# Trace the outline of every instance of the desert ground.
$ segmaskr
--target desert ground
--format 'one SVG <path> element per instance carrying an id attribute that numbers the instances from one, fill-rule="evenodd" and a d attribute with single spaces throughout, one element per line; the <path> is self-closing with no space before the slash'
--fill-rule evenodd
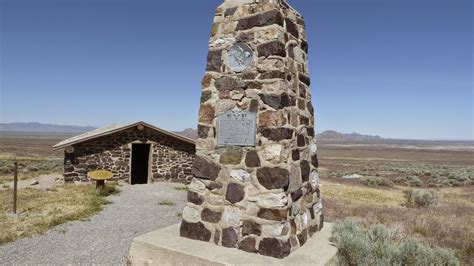
<path id="1" fill-rule="evenodd" d="M 399 230 L 400 238 L 414 236 L 426 245 L 452 248 L 463 265 L 474 265 L 474 192 L 474 142 L 378 140 L 374 141 L 318 141 L 318 154 L 320 161 L 321 191 L 324 205 L 325 221 L 332 222 L 348 217 L 354 217 L 366 226 L 379 223 Z M 137 216 L 150 212 L 165 213 L 145 220 L 139 231 L 128 232 L 129 225 L 125 221 L 131 217 L 111 214 L 123 209 L 123 200 L 142 188 L 117 183 L 112 195 L 96 195 L 93 185 L 65 186 L 61 181 L 60 176 L 63 160 L 61 151 L 52 151 L 52 145 L 69 136 L 57 134 L 48 135 L 7 133 L 0 136 L 0 200 L 1 204 L 0 221 L 0 249 L 4 255 L 2 263 L 31 262 L 43 255 L 41 251 L 52 253 L 52 243 L 67 241 L 69 250 L 58 257 L 50 256 L 48 262 L 71 263 L 75 262 L 90 263 L 98 262 L 126 263 L 125 257 L 132 238 L 139 234 L 179 222 L 180 212 L 186 200 L 184 190 L 177 184 L 156 184 L 156 190 L 166 189 L 166 193 L 154 196 L 152 188 L 148 194 L 156 198 L 146 211 L 140 209 L 140 204 L 133 206 Z M 91 260 L 87 249 L 73 249 L 75 241 L 82 247 L 88 246 L 78 238 L 88 228 L 113 234 L 109 241 L 121 241 L 116 249 L 100 241 L 95 242 L 94 250 L 114 250 L 113 257 L 107 258 L 107 252 L 96 252 Z M 438 206 L 410 208 L 405 205 L 404 191 L 410 189 L 432 189 L 440 198 Z M 19 215 L 15 216 L 11 214 L 13 167 L 15 161 L 19 162 Z M 123 228 L 109 231 L 96 228 L 107 217 L 114 217 Z M 30 186 L 33 180 L 39 180 L 39 185 Z M 23 259 L 20 250 L 31 257 Z M 50 261 L 60 257 L 61 261 Z"/>
<path id="2" fill-rule="evenodd" d="M 325 210 L 325 215 L 328 221 L 334 221 L 348 217 L 356 217 L 368 226 L 372 224 L 380 223 L 399 230 L 402 238 L 412 236 L 431 246 L 452 248 L 463 265 L 474 265 L 474 195 L 472 191 L 474 183 L 474 155 L 472 142 L 385 141 L 381 142 L 343 142 L 319 141 L 320 173 L 322 180 L 322 194 Z M 405 208 L 404 191 L 409 189 L 426 189 L 436 192 L 440 198 L 439 206 L 424 208 Z M 352 175 L 361 175 L 359 179 L 344 178 Z"/>

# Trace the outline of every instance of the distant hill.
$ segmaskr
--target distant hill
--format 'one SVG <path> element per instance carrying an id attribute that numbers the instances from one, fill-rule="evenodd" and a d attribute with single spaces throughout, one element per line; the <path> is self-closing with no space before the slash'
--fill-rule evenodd
<path id="1" fill-rule="evenodd" d="M 317 139 L 319 140 L 342 141 L 350 141 L 379 140 L 383 140 L 383 138 L 379 136 L 365 135 L 363 135 L 358 133 L 354 133 L 348 134 L 342 133 L 335 131 L 329 130 L 323 132 L 319 134 L 317 134 Z M 189 128 L 179 132 L 173 132 L 175 133 L 192 139 L 196 139 L 198 138 L 198 134 L 197 130 Z"/>
<path id="2" fill-rule="evenodd" d="M 90 131 L 96 129 L 95 127 L 85 126 L 74 126 L 64 125 L 44 124 L 36 122 L 30 122 L 26 123 L 0 123 L 0 132 L 23 132 L 46 133 L 82 133 Z"/>
<path id="3" fill-rule="evenodd" d="M 183 136 L 196 140 L 198 138 L 198 134 L 197 130 L 190 128 L 188 128 L 183 131 L 177 132 L 173 132 L 179 135 Z"/>
<path id="4" fill-rule="evenodd" d="M 317 139 L 320 140 L 342 141 L 353 141 L 382 140 L 383 138 L 377 135 L 373 136 L 374 135 L 364 135 L 357 133 L 352 133 L 348 134 L 342 133 L 335 131 L 329 130 L 323 132 L 319 134 L 317 134 Z"/>
<path id="5" fill-rule="evenodd" d="M 15 132 L 38 133 L 82 133 L 94 130 L 96 127 L 86 126 L 55 125 L 53 124 L 44 124 L 36 122 L 22 123 L 0 123 L 0 132 Z M 357 133 L 346 134 L 331 130 L 328 130 L 316 135 L 318 140 L 339 141 L 348 141 L 381 140 L 385 139 L 379 136 L 365 135 Z M 188 128 L 184 130 L 174 133 L 193 139 L 198 139 L 198 133 L 196 129 Z"/>

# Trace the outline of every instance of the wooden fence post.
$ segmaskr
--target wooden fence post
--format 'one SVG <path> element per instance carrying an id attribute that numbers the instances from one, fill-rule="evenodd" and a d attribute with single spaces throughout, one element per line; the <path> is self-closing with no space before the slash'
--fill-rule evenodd
<path id="1" fill-rule="evenodd" d="M 14 174 L 13 191 L 13 213 L 16 214 L 17 212 L 17 191 L 18 173 L 18 162 L 16 162 L 14 163 L 15 167 Z"/>

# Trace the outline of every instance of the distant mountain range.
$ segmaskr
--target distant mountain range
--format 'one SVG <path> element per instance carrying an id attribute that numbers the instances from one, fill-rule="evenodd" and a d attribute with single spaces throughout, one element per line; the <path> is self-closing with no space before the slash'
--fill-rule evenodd
<path id="1" fill-rule="evenodd" d="M 183 131 L 176 132 L 172 132 L 180 135 L 196 140 L 198 137 L 198 131 L 194 129 L 190 128 L 188 128 Z"/>
<path id="2" fill-rule="evenodd" d="M 319 134 L 317 134 L 317 138 L 318 140 L 339 141 L 367 141 L 380 140 L 385 139 L 377 135 L 373 136 L 374 135 L 364 135 L 357 133 L 349 133 L 351 134 L 342 133 L 335 131 L 329 130 L 323 132 Z"/>
<path id="3" fill-rule="evenodd" d="M 319 134 L 317 134 L 317 139 L 319 140 L 334 141 L 366 141 L 379 140 L 383 140 L 383 138 L 379 136 L 365 135 L 360 134 L 356 133 L 347 134 L 338 132 L 336 131 L 329 130 L 323 132 Z M 175 133 L 193 139 L 197 139 L 198 135 L 198 134 L 197 130 L 189 128 L 183 131 L 179 132 L 173 132 Z"/>
<path id="4" fill-rule="evenodd" d="M 87 126 L 76 126 L 62 125 L 44 124 L 36 122 L 29 122 L 27 123 L 0 123 L 0 132 L 21 132 L 44 133 L 82 133 L 96 129 L 95 127 Z"/>
<path id="5" fill-rule="evenodd" d="M 74 126 L 64 125 L 44 124 L 36 122 L 31 122 L 27 123 L 0 123 L 0 132 L 15 132 L 38 133 L 82 133 L 90 131 L 96 129 L 95 127 L 87 126 Z M 349 134 L 341 133 L 336 131 L 328 130 L 316 135 L 318 140 L 337 141 L 352 141 L 375 140 L 382 140 L 383 138 L 379 136 L 365 135 L 354 133 Z M 174 133 L 193 139 L 197 139 L 198 133 L 196 129 L 188 128 L 182 131 L 174 132 Z"/>

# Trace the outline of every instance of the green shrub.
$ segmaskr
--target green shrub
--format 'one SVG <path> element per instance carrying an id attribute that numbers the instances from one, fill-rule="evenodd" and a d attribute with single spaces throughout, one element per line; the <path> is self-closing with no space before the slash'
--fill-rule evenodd
<path id="1" fill-rule="evenodd" d="M 437 206 L 439 203 L 439 197 L 438 193 L 432 190 L 419 189 L 417 190 L 410 189 L 404 191 L 404 197 L 406 201 L 404 205 L 404 206 L 409 207 L 424 207 Z"/>
<path id="2" fill-rule="evenodd" d="M 396 230 L 387 228 L 381 224 L 374 225 L 368 229 L 364 229 L 353 219 L 349 218 L 342 221 L 335 222 L 330 240 L 338 247 L 341 265 L 458 265 L 459 263 L 452 250 L 435 247 L 431 248 L 412 238 L 397 243 L 396 235 L 399 235 Z"/>
<path id="3" fill-rule="evenodd" d="M 371 176 L 365 177 L 366 176 L 359 178 L 359 182 L 360 182 L 368 186 L 393 186 L 393 182 L 387 178 L 375 176 L 376 177 Z"/>

